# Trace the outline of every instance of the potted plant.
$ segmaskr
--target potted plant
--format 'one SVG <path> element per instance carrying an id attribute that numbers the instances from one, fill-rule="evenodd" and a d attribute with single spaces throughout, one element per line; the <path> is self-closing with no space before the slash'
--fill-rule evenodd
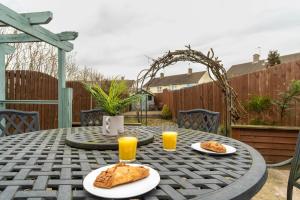
<path id="1" fill-rule="evenodd" d="M 102 133 L 110 135 L 117 135 L 119 131 L 124 131 L 124 117 L 125 116 L 121 115 L 123 110 L 128 106 L 134 102 L 139 101 L 139 95 L 128 95 L 128 88 L 125 81 L 114 78 L 110 81 L 110 85 L 106 91 L 97 84 L 84 84 L 87 91 L 90 92 L 96 101 L 98 107 L 102 108 L 105 113 L 103 117 Z"/>

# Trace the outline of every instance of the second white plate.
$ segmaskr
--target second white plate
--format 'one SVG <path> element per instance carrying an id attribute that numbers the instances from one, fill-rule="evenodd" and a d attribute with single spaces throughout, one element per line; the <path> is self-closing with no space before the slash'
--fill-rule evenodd
<path id="1" fill-rule="evenodd" d="M 205 153 L 213 155 L 226 155 L 235 153 L 237 151 L 236 148 L 229 145 L 223 144 L 226 149 L 226 153 L 219 153 L 211 151 L 201 148 L 201 142 L 197 142 L 199 143 L 195 143 L 191 145 L 191 149 L 192 148 L 195 150 Z"/>
<path id="2" fill-rule="evenodd" d="M 127 165 L 136 166 L 142 166 L 149 169 L 149 175 L 148 177 L 138 181 L 118 186 L 114 187 L 110 189 L 98 188 L 93 185 L 94 182 L 97 176 L 103 171 L 104 171 L 109 168 L 114 166 L 115 165 L 111 165 L 99 168 L 89 173 L 85 178 L 83 182 L 83 185 L 86 191 L 96 196 L 100 197 L 116 199 L 124 198 L 128 198 L 141 195 L 151 190 L 157 186 L 159 184 L 160 180 L 160 176 L 157 171 L 147 166 L 138 164 L 129 164 Z"/>

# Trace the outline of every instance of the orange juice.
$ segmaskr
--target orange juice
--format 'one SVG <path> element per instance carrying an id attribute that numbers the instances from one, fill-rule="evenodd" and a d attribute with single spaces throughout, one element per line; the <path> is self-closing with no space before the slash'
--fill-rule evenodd
<path id="1" fill-rule="evenodd" d="M 167 151 L 175 151 L 176 149 L 177 136 L 177 132 L 170 131 L 166 131 L 162 133 L 163 143 L 163 149 Z"/>
<path id="2" fill-rule="evenodd" d="M 121 137 L 118 139 L 119 149 L 119 160 L 125 162 L 127 162 L 134 161 L 136 158 L 137 140 L 138 141 L 136 137 L 132 137 L 128 136 L 130 137 Z"/>

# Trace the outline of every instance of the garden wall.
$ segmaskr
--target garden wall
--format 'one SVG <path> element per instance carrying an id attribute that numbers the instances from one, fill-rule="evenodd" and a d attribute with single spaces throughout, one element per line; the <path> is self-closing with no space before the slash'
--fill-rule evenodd
<path id="1" fill-rule="evenodd" d="M 279 94 L 287 89 L 292 80 L 300 80 L 300 61 L 295 61 L 297 62 L 286 63 L 274 66 L 264 70 L 240 76 L 235 77 L 229 80 L 230 84 L 238 94 L 238 97 L 241 102 L 246 102 L 252 95 L 265 95 L 274 99 L 278 98 Z M 170 108 L 174 118 L 176 118 L 178 111 L 191 109 L 202 108 L 214 111 L 221 112 L 222 120 L 223 118 L 224 108 L 223 95 L 216 83 L 211 82 L 192 87 L 174 91 L 163 90 L 163 93 L 157 94 L 155 96 L 157 104 L 167 104 Z M 281 124 L 281 125 L 292 126 L 300 126 L 300 102 L 294 102 L 294 106 L 290 111 Z M 281 117 L 274 106 L 271 110 L 265 113 L 264 119 L 268 121 L 278 123 Z M 244 117 L 237 123 L 242 124 L 249 124 L 250 120 L 254 118 L 255 114 L 250 114 Z"/>

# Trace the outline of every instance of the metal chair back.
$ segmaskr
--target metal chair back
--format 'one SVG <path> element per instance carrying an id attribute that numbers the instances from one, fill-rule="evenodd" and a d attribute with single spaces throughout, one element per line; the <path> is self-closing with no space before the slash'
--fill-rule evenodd
<path id="1" fill-rule="evenodd" d="M 293 187 L 300 189 L 300 183 L 297 183 L 297 182 L 300 178 L 300 132 L 299 132 L 296 146 L 295 153 L 292 160 L 290 172 L 288 181 L 287 194 L 287 200 L 292 200 L 293 192 Z"/>
<path id="2" fill-rule="evenodd" d="M 91 110 L 85 110 L 80 112 L 80 120 L 81 126 L 102 126 L 103 118 L 103 117 L 105 114 L 105 112 L 101 109 L 93 109 Z"/>
<path id="3" fill-rule="evenodd" d="M 202 109 L 196 109 L 192 110 L 184 111 L 179 111 L 178 115 L 178 119 L 177 123 L 179 128 L 183 128 L 196 130 L 205 131 L 203 132 L 217 133 L 218 127 L 219 127 L 219 123 L 220 113 L 218 112 L 213 112 L 208 110 Z"/>
<path id="4" fill-rule="evenodd" d="M 39 113 L 37 112 L 26 112 L 17 110 L 5 109 L 4 110 L 0 110 L 0 136 L 6 136 L 10 135 L 23 133 L 36 131 L 40 130 L 39 121 Z"/>

